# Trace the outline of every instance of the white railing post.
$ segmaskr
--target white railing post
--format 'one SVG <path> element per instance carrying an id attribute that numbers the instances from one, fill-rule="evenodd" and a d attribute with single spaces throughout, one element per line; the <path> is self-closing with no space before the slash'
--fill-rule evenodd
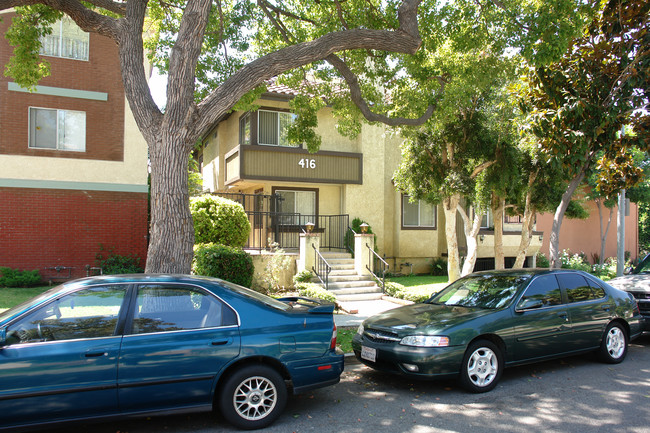
<path id="1" fill-rule="evenodd" d="M 355 234 L 355 246 L 354 250 L 355 258 L 355 270 L 358 275 L 362 275 L 371 274 L 373 263 L 370 259 L 370 248 L 372 248 L 374 244 L 374 234 Z M 371 266 L 371 270 L 368 270 L 367 266 Z"/>

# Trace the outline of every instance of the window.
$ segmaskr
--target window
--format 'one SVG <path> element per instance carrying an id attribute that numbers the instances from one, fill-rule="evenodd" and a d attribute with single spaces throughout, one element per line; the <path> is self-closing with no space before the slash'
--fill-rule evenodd
<path id="1" fill-rule="evenodd" d="M 272 145 L 288 147 L 298 147 L 298 145 L 289 143 L 288 138 L 288 129 L 295 119 L 295 115 L 287 112 L 278 112 L 258 110 L 258 144 L 263 145 Z"/>
<path id="2" fill-rule="evenodd" d="M 29 148 L 64 150 L 69 151 L 85 151 L 86 129 L 86 112 L 63 110 L 29 107 Z"/>
<path id="3" fill-rule="evenodd" d="M 235 312 L 214 297 L 197 289 L 182 287 L 168 287 L 156 285 L 138 287 L 136 310 L 133 321 L 133 334 L 138 334 L 226 326 L 237 324 Z"/>
<path id="4" fill-rule="evenodd" d="M 278 212 L 285 215 L 280 215 L 280 224 L 293 225 L 303 225 L 310 220 L 316 224 L 317 212 L 317 190 L 273 190 L 280 198 L 278 201 Z"/>
<path id="5" fill-rule="evenodd" d="M 125 294 L 125 286 L 107 286 L 83 290 L 65 296 L 52 302 L 33 312 L 10 327 L 7 333 L 10 343 L 17 344 L 46 341 L 52 341 L 108 337 L 114 335 L 120 310 Z"/>
<path id="6" fill-rule="evenodd" d="M 494 228 L 492 212 L 490 209 L 487 209 L 485 214 L 482 217 L 481 224 L 480 228 Z"/>
<path id="7" fill-rule="evenodd" d="M 240 118 L 239 135 L 240 139 L 239 141 L 240 145 L 251 145 L 251 114 L 247 113 Z"/>
<path id="8" fill-rule="evenodd" d="M 560 305 L 562 301 L 561 291 L 556 278 L 554 275 L 543 275 L 534 279 L 526 290 L 517 306 L 524 309 L 526 301 L 531 300 L 537 300 L 542 301 L 542 306 L 545 307 L 556 305 Z"/>
<path id="9" fill-rule="evenodd" d="M 73 20 L 68 17 L 65 17 L 52 25 L 52 34 L 44 36 L 41 40 L 42 47 L 39 53 L 46 56 L 60 57 L 81 60 L 88 60 L 89 52 L 89 34 L 80 29 Z"/>
<path id="10" fill-rule="evenodd" d="M 562 286 L 566 289 L 569 302 L 572 303 L 598 299 L 604 297 L 604 289 L 590 285 L 586 279 L 582 276 L 577 274 L 563 274 L 558 276 Z"/>
<path id="11" fill-rule="evenodd" d="M 437 213 L 435 205 L 419 200 L 411 203 L 409 195 L 404 194 L 402 197 L 402 224 L 403 228 L 413 228 L 417 227 L 426 228 L 436 228 L 436 219 Z"/>

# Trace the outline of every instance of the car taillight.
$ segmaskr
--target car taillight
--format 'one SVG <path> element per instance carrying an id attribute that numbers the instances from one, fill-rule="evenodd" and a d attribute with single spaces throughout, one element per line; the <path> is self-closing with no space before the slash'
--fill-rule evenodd
<path id="1" fill-rule="evenodd" d="M 335 323 L 334 322 L 332 336 L 330 346 L 330 350 L 334 350 L 336 348 L 337 332 L 337 328 Z"/>

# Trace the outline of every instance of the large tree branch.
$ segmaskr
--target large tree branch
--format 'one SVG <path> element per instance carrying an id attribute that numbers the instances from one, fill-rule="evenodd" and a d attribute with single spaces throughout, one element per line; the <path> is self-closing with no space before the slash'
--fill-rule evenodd
<path id="1" fill-rule="evenodd" d="M 429 105 L 427 109 L 423 115 L 416 119 L 397 117 L 392 118 L 372 111 L 363 97 L 357 76 L 352 72 L 344 61 L 334 54 L 332 54 L 325 59 L 335 67 L 344 78 L 350 89 L 350 97 L 355 104 L 367 120 L 371 122 L 381 122 L 391 126 L 398 126 L 403 125 L 416 126 L 424 124 L 431 116 L 435 109 L 435 105 Z M 444 90 L 444 81 L 441 81 L 441 91 Z"/>
<path id="2" fill-rule="evenodd" d="M 94 32 L 117 41 L 119 31 L 118 30 L 117 19 L 102 15 L 88 8 L 79 1 L 73 0 L 0 0 L 0 10 L 5 10 L 15 7 L 42 4 L 64 13 L 74 20 L 80 28 L 87 32 Z M 118 3 L 111 2 L 110 0 L 98 0 L 105 5 L 99 6 L 119 14 L 125 12 L 124 6 L 117 8 Z"/>
<path id="3" fill-rule="evenodd" d="M 399 29 L 392 31 L 388 30 L 356 29 L 333 32 L 314 40 L 289 46 L 250 62 L 230 77 L 218 88 L 199 104 L 199 115 L 197 123 L 194 127 L 198 134 L 206 130 L 229 111 L 247 92 L 262 84 L 267 80 L 289 70 L 325 59 L 332 54 L 340 51 L 358 49 L 370 49 L 413 54 L 419 49 L 421 42 L 418 26 L 417 9 L 422 0 L 404 0 L 399 9 Z"/>

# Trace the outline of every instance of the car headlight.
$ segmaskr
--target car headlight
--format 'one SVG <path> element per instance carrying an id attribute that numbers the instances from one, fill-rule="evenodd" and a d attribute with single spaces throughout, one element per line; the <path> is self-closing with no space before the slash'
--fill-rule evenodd
<path id="1" fill-rule="evenodd" d="M 364 331 L 364 327 L 363 324 L 360 324 L 357 330 L 357 334 L 362 335 Z"/>
<path id="2" fill-rule="evenodd" d="M 402 345 L 420 347 L 445 347 L 449 346 L 449 338 L 445 336 L 435 336 L 415 335 L 403 337 L 400 343 Z"/>

